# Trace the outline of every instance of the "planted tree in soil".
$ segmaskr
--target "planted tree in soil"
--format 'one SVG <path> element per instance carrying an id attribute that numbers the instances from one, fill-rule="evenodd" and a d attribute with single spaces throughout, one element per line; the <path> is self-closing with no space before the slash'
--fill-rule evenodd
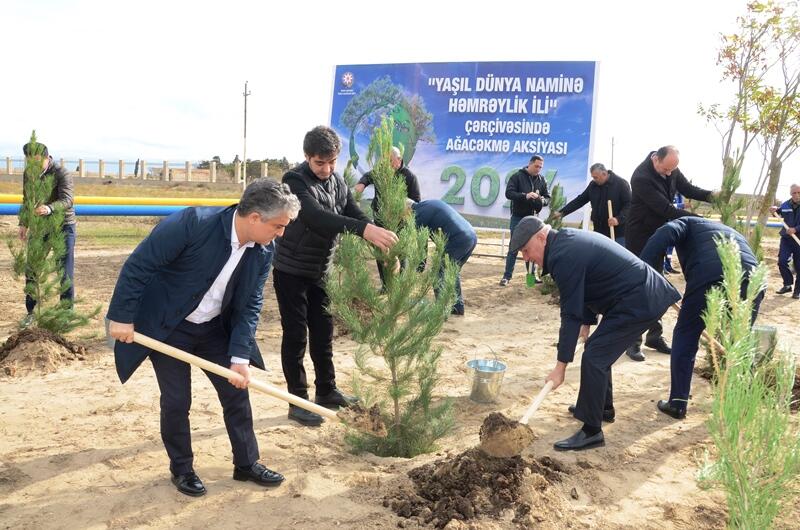
<path id="1" fill-rule="evenodd" d="M 553 215 L 566 205 L 566 197 L 564 193 L 563 187 L 560 183 L 554 185 L 557 173 L 556 171 L 549 171 L 546 176 L 548 188 L 550 191 L 549 214 L 545 222 L 553 228 L 557 230 L 561 228 L 563 224 L 563 219 L 559 216 Z M 542 277 L 542 283 L 541 290 L 542 294 L 548 294 L 552 295 L 554 301 L 558 302 L 559 296 L 558 288 L 552 277 L 548 275 Z"/>
<path id="2" fill-rule="evenodd" d="M 63 261 L 66 251 L 65 238 L 62 229 L 64 218 L 64 210 L 54 206 L 50 215 L 34 215 L 36 208 L 49 200 L 55 184 L 53 174 L 43 174 L 43 145 L 36 142 L 35 130 L 31 136 L 31 156 L 27 157 L 23 176 L 24 200 L 19 212 L 20 224 L 27 227 L 26 241 L 13 239 L 8 242 L 13 259 L 13 272 L 16 278 L 26 278 L 24 294 L 29 295 L 36 302 L 30 327 L 8 340 L 2 351 L 7 351 L 11 343 L 26 342 L 26 335 L 32 338 L 45 337 L 60 343 L 74 350 L 74 346 L 60 336 L 85 324 L 99 311 L 99 307 L 91 314 L 82 314 L 75 311 L 70 300 L 60 300 L 60 295 L 69 289 L 69 281 L 62 283 Z"/>
<path id="3" fill-rule="evenodd" d="M 725 490 L 729 512 L 728 528 L 771 528 L 776 517 L 794 494 L 797 474 L 800 469 L 800 431 L 789 413 L 796 368 L 793 355 L 777 351 L 767 358 L 758 349 L 758 338 L 751 329 L 750 322 L 753 300 L 764 284 L 766 273 L 763 263 L 752 272 L 746 299 L 740 299 L 741 264 L 738 246 L 732 239 L 718 242 L 718 250 L 723 264 L 724 282 L 707 294 L 708 306 L 704 317 L 709 335 L 718 337 L 728 355 L 722 355 L 709 344 L 714 372 L 712 415 L 709 421 L 709 430 L 715 445 L 714 460 L 701 477 L 721 486 Z"/>
<path id="4" fill-rule="evenodd" d="M 451 403 L 446 400 L 436 402 L 433 394 L 438 381 L 438 367 L 442 348 L 432 344 L 450 313 L 455 297 L 456 265 L 445 255 L 445 240 L 441 234 L 429 234 L 427 229 L 415 227 L 412 213 L 406 205 L 406 190 L 403 178 L 396 175 L 390 164 L 390 156 L 393 122 L 385 118 L 372 137 L 368 154 L 376 189 L 380 191 L 380 224 L 398 234 L 399 242 L 386 254 L 352 234 L 344 234 L 337 248 L 333 268 L 326 280 L 331 312 L 360 345 L 354 357 L 358 371 L 354 379 L 354 390 L 367 405 L 378 404 L 388 431 L 386 438 L 354 432 L 348 434 L 348 442 L 353 449 L 370 451 L 378 455 L 410 457 L 434 450 L 436 441 L 450 430 L 454 423 Z M 368 270 L 376 258 L 386 263 L 384 286 Z M 434 242 L 429 251 L 429 239 Z"/>

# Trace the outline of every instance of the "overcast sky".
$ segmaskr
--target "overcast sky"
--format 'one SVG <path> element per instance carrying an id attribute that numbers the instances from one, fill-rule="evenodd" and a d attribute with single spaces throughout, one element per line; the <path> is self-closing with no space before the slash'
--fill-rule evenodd
<path id="1" fill-rule="evenodd" d="M 16 156 L 34 127 L 56 157 L 74 158 L 199 160 L 218 155 L 227 162 L 242 151 L 243 83 L 248 79 L 248 158 L 279 157 L 302 160 L 302 135 L 314 125 L 329 122 L 334 65 L 407 62 L 585 60 L 600 61 L 593 159 L 611 165 L 611 140 L 615 138 L 614 169 L 626 178 L 650 150 L 671 142 L 681 150 L 681 170 L 698 185 L 717 188 L 720 178 L 720 140 L 717 131 L 696 114 L 698 103 L 727 102 L 733 88 L 720 83 L 720 71 L 715 62 L 721 32 L 731 32 L 737 15 L 745 14 L 745 0 L 674 1 L 539 1 L 439 2 L 408 0 L 401 2 L 273 2 L 73 1 L 5 0 L 2 9 L 3 72 L 0 77 L 0 157 Z M 797 154 L 785 168 L 779 196 L 788 195 L 788 183 L 799 180 Z M 753 150 L 743 193 L 752 190 L 752 172 L 760 155 Z"/>

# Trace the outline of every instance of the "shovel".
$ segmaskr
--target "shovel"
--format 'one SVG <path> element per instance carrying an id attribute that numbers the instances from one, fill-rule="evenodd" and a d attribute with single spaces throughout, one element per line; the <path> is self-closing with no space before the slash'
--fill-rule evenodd
<path id="1" fill-rule="evenodd" d="M 609 220 L 613 218 L 613 214 L 612 201 L 608 199 L 607 203 Z M 615 230 L 614 226 L 609 225 L 610 233 L 610 237 L 612 241 L 616 241 L 615 234 Z"/>
<path id="2" fill-rule="evenodd" d="M 528 424 L 531 418 L 540 406 L 553 387 L 553 382 L 548 380 L 518 422 L 505 417 L 500 413 L 492 413 L 485 419 L 480 431 L 480 449 L 487 455 L 498 458 L 505 458 L 517 456 L 536 439 L 536 435 Z"/>
<path id="3" fill-rule="evenodd" d="M 342 423 L 371 435 L 382 437 L 386 436 L 386 429 L 377 410 L 366 411 L 358 407 L 353 407 L 342 409 L 338 413 L 263 382 L 251 379 L 248 387 L 262 392 L 276 398 L 317 414 L 332 421 Z M 240 379 L 241 375 L 231 370 L 134 331 L 134 342 L 207 371 L 228 379 Z"/>

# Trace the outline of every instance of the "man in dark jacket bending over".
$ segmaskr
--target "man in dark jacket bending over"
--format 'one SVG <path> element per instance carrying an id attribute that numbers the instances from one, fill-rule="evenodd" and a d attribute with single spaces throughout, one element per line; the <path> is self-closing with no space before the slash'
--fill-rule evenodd
<path id="1" fill-rule="evenodd" d="M 512 235 L 517 225 L 523 217 L 538 214 L 544 206 L 547 206 L 550 198 L 547 187 L 547 182 L 541 173 L 544 163 L 543 156 L 533 154 L 527 166 L 519 170 L 511 176 L 506 187 L 505 195 L 511 202 L 510 231 Z M 499 282 L 500 286 L 507 286 L 512 277 L 518 251 L 509 248 L 503 276 Z"/>
<path id="2" fill-rule="evenodd" d="M 428 228 L 432 235 L 440 229 L 447 238 L 445 250 L 447 255 L 460 267 L 456 280 L 456 300 L 450 314 L 459 315 L 464 315 L 465 307 L 462 290 L 460 269 L 468 260 L 477 244 L 477 235 L 474 229 L 466 219 L 446 203 L 440 200 L 428 200 L 419 202 L 412 202 L 411 207 L 415 214 L 415 225 Z"/>
<path id="3" fill-rule="evenodd" d="M 570 437 L 553 444 L 556 450 L 579 450 L 605 444 L 600 422 L 614 415 L 611 374 L 611 367 L 629 344 L 663 314 L 671 304 L 680 299 L 678 292 L 660 275 L 619 245 L 599 234 L 566 228 L 557 232 L 531 215 L 520 222 L 511 240 L 511 249 L 522 251 L 523 257 L 543 267 L 542 274 L 550 274 L 557 284 L 560 295 L 561 319 L 556 366 L 546 378 L 556 388 L 564 381 L 567 364 L 572 363 L 581 325 L 593 322 L 598 314 L 604 315 L 601 322 L 586 342 L 581 362 L 581 382 L 574 416 L 584 422 L 583 428 Z"/>
<path id="4" fill-rule="evenodd" d="M 634 170 L 631 179 L 632 197 L 626 232 L 626 248 L 634 254 L 639 256 L 647 241 L 657 229 L 667 222 L 681 217 L 695 215 L 688 211 L 676 208 L 673 202 L 676 191 L 681 193 L 686 198 L 709 202 L 713 201 L 713 193 L 692 185 L 678 168 L 679 160 L 679 151 L 673 146 L 664 146 L 653 152 Z M 659 320 L 647 332 L 645 345 L 668 355 L 671 351 L 662 336 L 663 330 Z M 631 344 L 627 351 L 628 356 L 634 361 L 644 361 L 645 357 L 641 350 L 641 337 Z"/>
<path id="5" fill-rule="evenodd" d="M 625 247 L 625 222 L 630 208 L 631 192 L 629 183 L 611 171 L 606 169 L 602 163 L 595 163 L 590 168 L 590 174 L 593 182 L 589 184 L 583 192 L 568 203 L 555 214 L 556 217 L 566 216 L 579 209 L 587 203 L 591 203 L 591 217 L 594 231 L 610 238 L 610 228 L 614 227 L 615 241 Z M 608 201 L 611 201 L 612 211 L 610 217 L 608 207 Z"/>
<path id="6" fill-rule="evenodd" d="M 397 242 L 397 236 L 392 232 L 373 224 L 357 205 L 344 179 L 334 171 L 341 144 L 335 130 L 325 126 L 319 126 L 306 133 L 303 146 L 306 162 L 283 175 L 283 181 L 300 200 L 301 208 L 297 220 L 287 227 L 283 237 L 279 240 L 274 265 L 273 281 L 280 312 L 283 332 L 281 351 L 282 366 L 289 393 L 308 399 L 308 388 L 303 361 L 307 344 L 315 372 L 315 401 L 319 404 L 331 408 L 346 406 L 355 400 L 337 389 L 333 361 L 333 319 L 326 309 L 329 300 L 324 288 L 324 276 L 328 270 L 338 234 L 348 230 L 385 251 Z M 323 417 L 290 404 L 289 418 L 304 425 L 316 426 L 322 424 Z"/>
<path id="7" fill-rule="evenodd" d="M 680 311 L 673 333 L 673 344 L 671 356 L 671 387 L 669 400 L 661 400 L 656 404 L 659 410 L 677 419 L 685 418 L 690 391 L 692 375 L 700 336 L 705 327 L 702 315 L 706 308 L 706 294 L 712 287 L 721 283 L 723 276 L 722 264 L 717 251 L 715 239 L 722 237 L 735 239 L 739 247 L 744 278 L 741 287 L 742 298 L 747 294 L 749 274 L 759 263 L 744 237 L 735 230 L 720 223 L 697 217 L 684 217 L 670 222 L 659 228 L 649 240 L 641 254 L 641 259 L 658 271 L 663 261 L 663 257 L 667 247 L 674 246 L 686 281 L 686 286 Z M 763 290 L 754 301 L 752 321 L 756 318 L 763 295 Z"/>

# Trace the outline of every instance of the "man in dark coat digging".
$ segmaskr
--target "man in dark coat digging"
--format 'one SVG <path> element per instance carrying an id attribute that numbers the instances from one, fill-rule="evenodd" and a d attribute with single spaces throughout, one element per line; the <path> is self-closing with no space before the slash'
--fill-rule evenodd
<path id="1" fill-rule="evenodd" d="M 634 171 L 631 177 L 631 206 L 627 220 L 626 237 L 626 248 L 638 257 L 647 241 L 657 229 L 667 222 L 677 218 L 695 215 L 690 212 L 676 207 L 673 202 L 676 192 L 680 192 L 686 198 L 708 202 L 712 202 L 715 196 L 713 192 L 692 185 L 679 168 L 679 151 L 674 146 L 668 145 L 650 153 Z M 644 345 L 669 355 L 672 351 L 663 338 L 663 329 L 659 320 L 648 329 Z M 627 350 L 628 357 L 636 361 L 644 361 L 645 357 L 641 349 L 641 337 L 634 340 Z"/>
<path id="2" fill-rule="evenodd" d="M 572 437 L 554 443 L 555 450 L 579 450 L 604 445 L 604 437 L 601 427 L 602 420 L 614 418 L 611 367 L 631 343 L 666 312 L 670 305 L 680 299 L 678 292 L 660 275 L 620 245 L 600 234 L 566 228 L 557 231 L 533 216 L 527 216 L 518 224 L 510 242 L 510 250 L 521 251 L 525 261 L 533 261 L 541 267 L 543 275 L 550 274 L 557 284 L 560 296 L 561 318 L 556 365 L 546 379 L 553 382 L 554 389 L 563 383 L 567 366 L 573 359 L 581 325 L 594 322 L 600 313 L 603 317 L 593 334 L 586 341 L 581 362 L 581 381 L 574 416 L 585 423 Z"/>
<path id="3" fill-rule="evenodd" d="M 261 464 L 247 388 L 250 364 L 263 369 L 264 364 L 255 340 L 255 333 L 262 307 L 264 284 L 270 270 L 275 248 L 274 240 L 298 214 L 300 203 L 287 187 L 267 179 L 257 179 L 248 186 L 238 204 L 226 208 L 210 207 L 186 208 L 163 219 L 131 254 L 122 267 L 108 310 L 109 335 L 115 339 L 115 360 L 118 374 L 123 384 L 149 355 L 160 390 L 161 434 L 169 459 L 173 485 L 183 494 L 196 497 L 206 494 L 206 488 L 194 470 L 189 415 L 192 400 L 190 365 L 133 342 L 135 331 L 237 372 L 242 378 L 228 379 L 206 372 L 218 395 L 233 454 L 233 479 L 241 481 L 251 481 L 263 486 L 278 486 L 285 478 Z"/>
<path id="4" fill-rule="evenodd" d="M 734 239 L 739 246 L 742 268 L 744 275 L 741 286 L 741 297 L 747 294 L 750 272 L 758 265 L 758 261 L 744 237 L 735 230 L 720 223 L 697 217 L 683 217 L 672 221 L 659 228 L 648 241 L 641 253 L 641 259 L 657 270 L 663 262 L 666 249 L 674 245 L 686 282 L 682 305 L 673 333 L 673 344 L 671 356 L 671 387 L 669 399 L 658 401 L 657 406 L 660 411 L 677 419 L 685 418 L 689 397 L 693 370 L 700 337 L 706 326 L 702 316 L 706 309 L 706 294 L 712 287 L 721 283 L 723 279 L 722 263 L 717 251 L 716 240 L 721 237 Z M 763 289 L 754 300 L 751 324 L 756 318 L 763 295 Z"/>

